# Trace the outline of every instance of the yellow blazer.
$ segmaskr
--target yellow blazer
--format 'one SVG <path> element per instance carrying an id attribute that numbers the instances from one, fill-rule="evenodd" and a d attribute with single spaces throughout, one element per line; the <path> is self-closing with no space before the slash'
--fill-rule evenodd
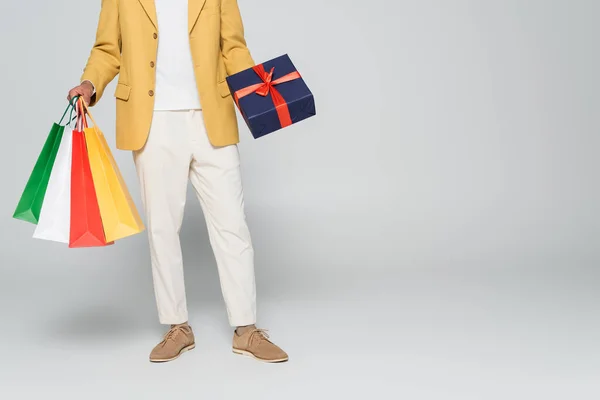
<path id="1" fill-rule="evenodd" d="M 97 88 L 90 107 L 100 100 L 107 85 L 119 74 L 118 83 L 114 94 L 116 98 L 116 124 L 117 148 L 124 150 L 139 150 L 145 145 L 151 125 L 154 106 L 155 68 L 158 41 L 160 40 L 154 0 L 102 0 L 102 4 L 95 42 L 81 80 L 88 80 Z M 234 105 L 225 78 L 230 75 L 251 67 L 255 65 L 244 40 L 244 30 L 237 0 L 189 0 L 188 24 L 190 44 L 197 86 L 208 136 L 213 146 L 223 146 L 238 143 L 239 136 Z"/>

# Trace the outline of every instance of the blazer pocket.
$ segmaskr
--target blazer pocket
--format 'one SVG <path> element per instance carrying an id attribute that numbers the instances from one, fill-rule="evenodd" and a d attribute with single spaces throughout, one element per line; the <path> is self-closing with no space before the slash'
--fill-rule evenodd
<path id="1" fill-rule="evenodd" d="M 130 97 L 131 87 L 127 85 L 120 83 L 118 83 L 115 90 L 114 96 L 118 99 L 125 101 L 128 101 L 129 97 Z"/>
<path id="2" fill-rule="evenodd" d="M 200 14 L 202 16 L 208 16 L 219 15 L 220 13 L 220 9 L 215 7 L 210 7 L 212 8 L 203 8 Z"/>
<path id="3" fill-rule="evenodd" d="M 220 94 L 223 98 L 231 95 L 231 93 L 228 85 L 226 80 L 217 83 L 218 89 Z"/>

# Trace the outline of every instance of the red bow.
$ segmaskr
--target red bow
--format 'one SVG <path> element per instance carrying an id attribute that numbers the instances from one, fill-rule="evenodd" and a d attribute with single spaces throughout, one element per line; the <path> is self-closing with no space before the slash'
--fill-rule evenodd
<path id="1" fill-rule="evenodd" d="M 291 125 L 292 123 L 287 103 L 283 97 L 275 87 L 276 85 L 293 80 L 301 78 L 299 72 L 295 71 L 275 80 L 272 80 L 274 70 L 274 66 L 268 74 L 261 63 L 253 67 L 254 72 L 261 78 L 262 83 L 252 85 L 239 90 L 234 93 L 234 99 L 239 108 L 239 99 L 253 93 L 263 96 L 266 96 L 270 93 L 278 115 L 282 128 Z"/>

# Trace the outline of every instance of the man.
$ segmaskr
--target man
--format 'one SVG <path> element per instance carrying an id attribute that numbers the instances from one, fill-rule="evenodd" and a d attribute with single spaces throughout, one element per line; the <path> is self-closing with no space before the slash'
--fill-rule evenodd
<path id="1" fill-rule="evenodd" d="M 156 300 L 160 322 L 171 326 L 163 340 L 150 353 L 150 362 L 172 361 L 195 346 L 194 336 L 188 320 L 179 234 L 183 216 L 188 178 L 192 182 L 206 218 L 210 241 L 216 260 L 230 324 L 234 327 L 233 352 L 269 362 L 287 361 L 288 355 L 269 340 L 265 332 L 256 328 L 256 301 L 252 243 L 245 218 L 238 149 L 238 129 L 234 106 L 225 78 L 255 65 L 244 40 L 244 31 L 237 0 L 103 0 L 95 42 L 79 85 L 69 92 L 69 99 L 79 94 L 91 107 L 99 101 L 107 85 L 119 74 L 116 90 L 116 132 L 118 149 L 133 151 L 145 208 Z"/>

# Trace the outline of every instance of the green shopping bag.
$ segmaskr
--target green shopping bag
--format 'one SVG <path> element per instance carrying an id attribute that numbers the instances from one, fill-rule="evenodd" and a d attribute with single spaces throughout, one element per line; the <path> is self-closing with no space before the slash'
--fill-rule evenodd
<path id="1" fill-rule="evenodd" d="M 30 223 L 37 224 L 50 176 L 62 137 L 65 128 L 62 124 L 65 117 L 70 108 L 73 113 L 73 107 L 70 102 L 59 123 L 54 123 L 27 183 L 13 216 L 13 218 L 19 219 Z"/>

